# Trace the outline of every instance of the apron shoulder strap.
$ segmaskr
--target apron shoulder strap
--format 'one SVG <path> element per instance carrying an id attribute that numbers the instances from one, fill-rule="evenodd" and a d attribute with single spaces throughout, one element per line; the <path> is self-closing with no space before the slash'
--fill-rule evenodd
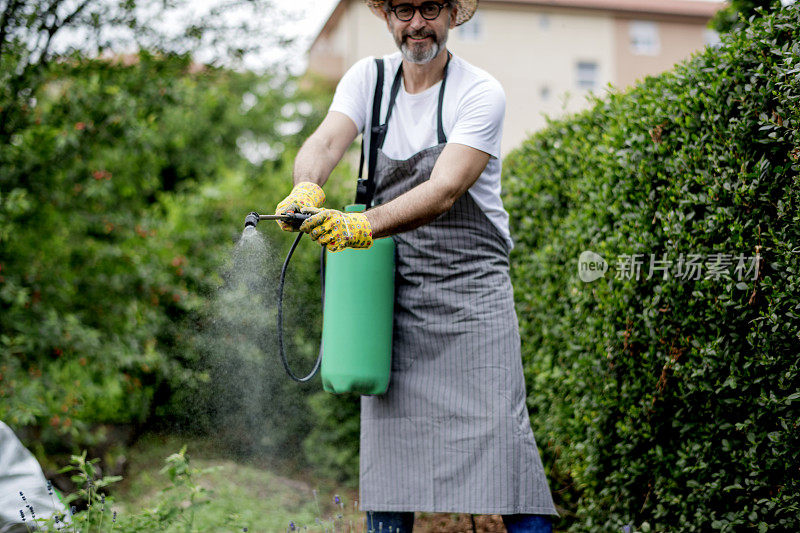
<path id="1" fill-rule="evenodd" d="M 375 186 L 374 176 L 377 157 L 378 146 L 371 134 L 380 125 L 380 112 L 382 100 L 384 77 L 384 62 L 382 58 L 376 58 L 375 61 L 377 73 L 377 77 L 373 100 L 371 123 L 369 130 L 370 134 L 370 141 L 367 178 L 363 180 L 364 152 L 364 137 L 366 133 L 362 136 L 361 154 L 359 168 L 359 172 L 355 204 L 364 204 L 367 208 L 371 207 L 374 194 Z"/>
<path id="2" fill-rule="evenodd" d="M 384 59 L 375 58 L 377 78 L 373 100 L 371 123 L 369 130 L 369 149 L 367 178 L 363 180 L 364 154 L 364 138 L 367 132 L 362 137 L 362 141 L 356 197 L 356 204 L 364 204 L 367 208 L 371 207 L 375 189 L 375 181 L 374 177 L 378 151 L 383 145 L 385 139 L 389 121 L 402 81 L 402 61 L 397 71 L 392 84 L 386 119 L 384 123 L 380 124 L 380 117 L 384 80 Z M 448 67 L 452 54 L 448 51 L 447 59 L 438 97 L 437 114 L 437 136 L 439 145 L 447 142 L 443 126 L 442 112 Z"/>
<path id="3" fill-rule="evenodd" d="M 443 79 L 442 80 L 438 97 L 437 116 L 437 136 L 439 145 L 448 142 L 444 131 L 442 114 L 446 82 L 449 64 L 452 54 L 448 51 L 447 60 L 444 69 Z"/>

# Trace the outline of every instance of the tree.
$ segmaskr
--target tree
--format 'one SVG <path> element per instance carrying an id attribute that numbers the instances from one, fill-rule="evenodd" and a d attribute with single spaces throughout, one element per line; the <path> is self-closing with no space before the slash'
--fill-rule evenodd
<path id="1" fill-rule="evenodd" d="M 240 25 L 219 19 L 205 29 L 189 24 L 177 34 L 156 29 L 129 32 L 141 49 L 121 59 L 106 56 L 107 50 L 122 51 L 127 36 L 111 32 L 113 28 L 148 26 L 156 13 L 166 13 L 158 2 L 152 12 L 141 13 L 141 6 L 88 0 L 82 3 L 55 1 L 1 3 L 0 92 L 3 117 L 0 147 L 0 418 L 16 428 L 27 428 L 28 441 L 65 448 L 97 445 L 115 438 L 109 425 L 135 425 L 160 417 L 174 422 L 189 403 L 208 413 L 198 392 L 217 384 L 202 353 L 211 343 L 194 329 L 220 318 L 208 305 L 210 296 L 222 282 L 220 274 L 246 212 L 275 205 L 290 184 L 289 156 L 320 118 L 317 102 L 298 95 L 296 83 L 279 72 L 262 74 L 194 63 L 191 52 L 214 44 Z M 282 420 L 283 433 L 271 432 L 268 445 L 293 450 L 304 433 Z M 308 262 L 296 258 L 294 272 L 310 293 L 318 276 L 316 254 Z M 217 56 L 221 61 L 246 49 L 231 38 Z M 85 36 L 74 47 L 54 37 L 77 32 Z M 300 337 L 307 323 L 287 324 L 287 338 Z M 270 397 L 265 391 L 252 410 L 257 416 Z M 271 426 L 263 419 L 250 425 L 266 434 Z M 237 0 L 229 5 L 268 5 Z"/>
<path id="2" fill-rule="evenodd" d="M 67 58 L 76 53 L 91 57 L 141 49 L 190 55 L 204 49 L 211 62 L 220 61 L 232 67 L 247 55 L 272 46 L 284 46 L 291 40 L 279 30 L 287 14 L 278 12 L 269 0 L 220 0 L 205 12 L 196 12 L 188 0 L 4 0 L 0 5 L 0 145 L 8 142 L 13 132 L 18 128 L 47 67 L 53 60 Z M 165 24 L 166 20 L 178 21 L 174 25 Z"/>

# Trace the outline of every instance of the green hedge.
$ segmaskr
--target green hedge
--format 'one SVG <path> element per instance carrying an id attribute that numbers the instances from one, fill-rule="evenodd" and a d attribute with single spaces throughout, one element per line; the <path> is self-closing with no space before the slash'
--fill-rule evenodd
<path id="1" fill-rule="evenodd" d="M 661 531 L 800 531 L 800 315 L 800 176 L 800 5 L 760 19 L 664 75 L 648 78 L 626 93 L 611 93 L 582 114 L 551 123 L 505 159 L 504 188 L 516 245 L 512 261 L 532 422 L 558 504 L 563 508 L 561 526 L 574 531 L 619 531 L 623 526 Z M 578 277 L 578 256 L 589 249 L 607 260 L 609 270 L 597 281 L 585 282 Z M 641 279 L 624 279 L 622 267 L 633 254 L 642 254 Z M 737 257 L 742 253 L 745 268 L 757 253 L 762 257 L 756 273 L 739 277 Z M 673 262 L 665 280 L 659 271 L 650 278 L 650 256 Z M 726 275 L 713 275 L 714 254 L 731 255 Z M 701 275 L 685 275 L 690 254 L 700 254 Z"/>

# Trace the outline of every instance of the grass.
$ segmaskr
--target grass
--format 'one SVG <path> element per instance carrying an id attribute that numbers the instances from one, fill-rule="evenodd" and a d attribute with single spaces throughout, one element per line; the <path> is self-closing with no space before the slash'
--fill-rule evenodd
<path id="1" fill-rule="evenodd" d="M 354 510 L 355 494 L 337 491 L 323 480 L 298 481 L 278 474 L 264 465 L 253 462 L 243 463 L 227 458 L 206 441 L 188 441 L 188 453 L 192 467 L 206 471 L 196 479 L 198 484 L 209 491 L 206 501 L 195 513 L 195 524 L 199 524 L 197 531 L 230 531 L 273 532 L 288 531 L 293 523 L 298 531 L 364 531 L 363 514 Z M 164 458 L 182 447 L 187 440 L 179 437 L 150 435 L 141 439 L 130 451 L 127 474 L 114 491 L 119 513 L 133 514 L 156 505 L 163 489 L 170 484 L 168 476 L 159 472 L 164 465 Z M 340 505 L 333 503 L 336 496 L 340 497 Z"/>
<path id="2" fill-rule="evenodd" d="M 315 478 L 312 473 L 300 472 L 285 465 L 265 462 L 233 460 L 207 441 L 175 436 L 149 435 L 140 439 L 129 451 L 126 472 L 123 481 L 113 486 L 116 510 L 121 514 L 134 514 L 155 506 L 164 495 L 163 489 L 171 484 L 168 476 L 161 472 L 165 458 L 186 444 L 191 467 L 206 471 L 194 480 L 208 492 L 205 503 L 195 511 L 192 531 L 206 532 L 290 532 L 290 524 L 294 524 L 295 531 L 351 533 L 367 533 L 364 513 L 357 511 L 357 491 L 339 488 L 329 480 Z M 463 533 L 471 531 L 469 515 L 417 513 L 414 533 Z M 483 533 L 500 533 L 505 531 L 500 516 L 476 516 L 477 530 Z M 180 524 L 166 531 L 174 532 L 187 530 Z M 334 503 L 337 495 L 341 504 Z"/>

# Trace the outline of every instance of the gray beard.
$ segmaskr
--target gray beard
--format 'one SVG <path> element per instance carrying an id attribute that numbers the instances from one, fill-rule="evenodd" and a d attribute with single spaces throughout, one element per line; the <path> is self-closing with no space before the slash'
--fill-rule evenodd
<path id="1" fill-rule="evenodd" d="M 441 49 L 446 45 L 447 36 L 446 34 L 441 42 L 435 42 L 426 50 L 414 51 L 405 41 L 400 47 L 401 53 L 406 60 L 412 63 L 419 64 L 424 64 L 433 60 L 438 54 Z"/>

